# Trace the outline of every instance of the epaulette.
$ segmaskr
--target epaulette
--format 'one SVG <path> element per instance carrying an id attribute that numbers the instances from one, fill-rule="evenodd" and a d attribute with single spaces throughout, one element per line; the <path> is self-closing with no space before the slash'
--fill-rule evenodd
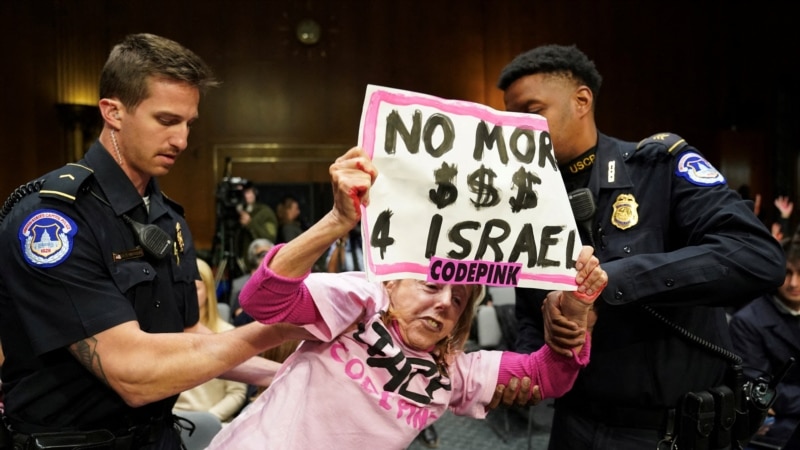
<path id="1" fill-rule="evenodd" d="M 665 149 L 668 154 L 678 154 L 684 147 L 688 146 L 685 140 L 678 135 L 666 132 L 667 133 L 658 133 L 646 138 L 639 142 L 636 148 L 638 150 L 649 145 L 654 144 Z"/>
<path id="2" fill-rule="evenodd" d="M 70 203 L 74 202 L 79 190 L 85 181 L 93 174 L 93 170 L 85 166 L 74 163 L 69 163 L 64 166 L 51 172 L 44 177 L 45 183 L 43 187 L 39 192 L 40 197 L 55 198 Z"/>
<path id="3" fill-rule="evenodd" d="M 181 217 L 185 217 L 185 215 L 184 208 L 178 203 L 170 198 L 162 191 L 162 196 L 167 204 L 169 204 Z"/>

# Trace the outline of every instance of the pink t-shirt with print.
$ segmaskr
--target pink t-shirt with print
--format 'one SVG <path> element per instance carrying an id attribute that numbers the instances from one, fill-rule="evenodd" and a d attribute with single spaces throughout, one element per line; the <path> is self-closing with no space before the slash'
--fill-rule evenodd
<path id="1" fill-rule="evenodd" d="M 378 313 L 388 307 L 389 298 L 382 284 L 369 282 L 362 273 L 312 273 L 307 278 L 287 279 L 275 275 L 263 264 L 243 292 L 243 306 L 250 315 L 265 323 L 273 323 L 275 318 L 296 323 L 302 315 L 305 328 L 321 341 L 305 341 L 283 365 L 272 385 L 216 436 L 208 449 L 259 449 L 360 448 L 404 449 L 409 445 L 420 431 L 435 421 L 448 409 L 455 414 L 483 418 L 496 386 L 502 364 L 512 368 L 504 377 L 528 372 L 534 384 L 541 384 L 543 396 L 560 396 L 572 385 L 579 369 L 588 362 L 588 343 L 577 357 L 569 358 L 554 354 L 547 346 L 531 355 L 519 355 L 494 351 L 481 351 L 459 354 L 449 369 L 449 378 L 440 375 L 430 354 L 407 347 L 392 327 L 384 326 Z M 287 320 L 285 311 L 278 315 L 275 304 L 292 305 L 303 310 L 311 298 L 316 309 L 312 314 L 294 311 L 295 318 Z M 364 314 L 358 327 L 352 324 Z"/>

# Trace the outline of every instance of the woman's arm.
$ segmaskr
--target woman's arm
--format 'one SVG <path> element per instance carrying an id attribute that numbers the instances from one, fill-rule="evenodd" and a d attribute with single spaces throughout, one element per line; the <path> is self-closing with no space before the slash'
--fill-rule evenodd
<path id="1" fill-rule="evenodd" d="M 586 366 L 589 361 L 590 340 L 591 330 L 589 314 L 596 295 L 592 298 L 571 292 L 554 291 L 548 294 L 545 303 L 554 303 L 564 317 L 579 328 L 582 334 L 579 344 L 570 349 L 569 355 L 558 352 L 550 346 L 546 345 L 535 352 L 527 355 L 505 351 L 502 356 L 497 381 L 498 385 L 506 385 L 514 378 L 531 377 L 531 385 L 539 385 L 541 398 L 553 398 L 560 397 L 572 387 L 580 369 Z"/>
<path id="2" fill-rule="evenodd" d="M 354 227 L 360 219 L 361 205 L 368 205 L 368 190 L 377 175 L 376 170 L 362 149 L 352 148 L 332 164 L 330 168 L 334 198 L 334 205 L 331 211 L 298 237 L 285 244 L 276 246 L 267 254 L 262 263 L 242 290 L 239 302 L 245 311 L 258 321 L 265 323 L 285 322 L 295 324 L 309 324 L 319 319 L 319 312 L 314 305 L 312 296 L 303 282 L 318 259 L 325 254 L 334 242 Z"/>
<path id="3" fill-rule="evenodd" d="M 599 265 L 599 261 L 592 254 L 592 247 L 583 247 L 576 264 L 577 269 L 576 280 L 578 287 L 575 291 L 551 291 L 545 300 L 545 307 L 558 309 L 561 320 L 565 320 L 578 332 L 578 339 L 572 348 L 559 350 L 547 345 L 529 355 L 506 352 L 502 355 L 497 385 L 507 385 L 512 378 L 531 377 L 531 385 L 539 385 L 542 398 L 560 397 L 572 387 L 580 369 L 586 366 L 589 361 L 590 337 L 594 319 L 592 311 L 593 304 L 607 283 L 607 274 Z"/>
<path id="4" fill-rule="evenodd" d="M 592 247 L 584 246 L 576 263 L 577 272 L 576 276 L 577 290 L 561 292 L 559 291 L 549 292 L 542 304 L 545 343 L 556 352 L 568 357 L 572 356 L 572 349 L 579 350 L 584 341 L 585 331 L 590 331 L 597 318 L 594 303 L 608 284 L 608 275 L 599 265 L 599 260 L 592 255 L 593 251 Z"/>
<path id="5" fill-rule="evenodd" d="M 575 350 L 572 357 L 567 357 L 556 352 L 548 346 L 544 346 L 535 352 L 527 355 L 511 352 L 503 352 L 501 360 L 497 383 L 499 385 L 507 385 L 512 378 L 530 377 L 532 385 L 539 386 L 541 398 L 556 398 L 561 396 L 571 389 L 580 370 L 588 364 L 591 344 L 590 335 L 587 331 L 584 344 L 579 352 Z"/>
<path id="6" fill-rule="evenodd" d="M 325 253 L 336 240 L 356 226 L 361 216 L 361 206 L 369 203 L 369 189 L 377 176 L 377 171 L 366 154 L 360 148 L 353 148 L 334 162 L 330 168 L 330 172 L 334 196 L 334 206 L 324 217 L 299 236 L 289 242 L 276 253 L 269 263 L 269 267 L 277 275 L 289 278 L 304 277 L 311 269 L 319 258 Z"/>

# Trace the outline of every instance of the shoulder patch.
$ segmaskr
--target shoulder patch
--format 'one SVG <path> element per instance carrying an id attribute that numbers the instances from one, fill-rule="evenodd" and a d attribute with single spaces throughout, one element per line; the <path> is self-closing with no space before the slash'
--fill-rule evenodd
<path id="1" fill-rule="evenodd" d="M 680 156 L 676 168 L 676 175 L 683 178 L 696 185 L 703 186 L 712 186 L 726 183 L 726 181 L 722 174 L 715 169 L 706 159 L 699 154 L 693 151 L 689 151 Z"/>
<path id="2" fill-rule="evenodd" d="M 48 174 L 45 178 L 45 184 L 39 193 L 40 197 L 56 198 L 64 201 L 70 203 L 75 201 L 77 193 L 84 182 L 93 174 L 93 170 L 88 167 L 74 163 L 68 163 L 68 164 Z"/>
<path id="3" fill-rule="evenodd" d="M 682 148 L 688 145 L 685 140 L 676 134 L 668 133 L 657 133 L 639 142 L 637 146 L 637 150 L 651 144 L 656 144 L 665 148 L 668 154 L 678 154 Z"/>
<path id="4" fill-rule="evenodd" d="M 53 267 L 64 261 L 70 254 L 73 247 L 74 237 L 77 231 L 77 226 L 73 220 L 60 211 L 45 209 L 35 211 L 24 220 L 18 232 L 22 253 L 25 260 L 29 265 L 39 267 Z"/>

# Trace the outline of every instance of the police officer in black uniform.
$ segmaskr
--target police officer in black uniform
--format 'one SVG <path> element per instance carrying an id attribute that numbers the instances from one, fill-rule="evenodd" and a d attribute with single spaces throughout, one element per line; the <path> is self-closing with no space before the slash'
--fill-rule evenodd
<path id="1" fill-rule="evenodd" d="M 597 319 L 593 332 L 591 362 L 580 374 L 572 390 L 556 402 L 550 441 L 550 449 L 655 449 L 658 442 L 670 446 L 681 420 L 679 405 L 684 395 L 726 384 L 733 361 L 721 351 L 710 349 L 711 344 L 730 349 L 731 345 L 723 306 L 740 304 L 782 284 L 784 259 L 778 243 L 753 213 L 751 206 L 728 187 L 723 176 L 696 150 L 675 134 L 661 133 L 637 143 L 626 142 L 598 133 L 594 120 L 594 103 L 602 80 L 593 63 L 574 46 L 546 45 L 521 54 L 503 69 L 498 83 L 509 111 L 541 114 L 547 118 L 554 152 L 568 191 L 576 201 L 573 206 L 583 242 L 593 245 L 610 281 L 595 306 Z M 540 309 L 544 292 L 517 288 L 517 317 L 520 325 L 516 351 L 529 353 L 545 342 Z M 680 333 L 692 333 L 694 343 Z"/>
<path id="2" fill-rule="evenodd" d="M 54 171 L 18 189 L 0 209 L 0 258 L 4 262 L 0 277 L 0 337 L 6 357 L 2 373 L 6 427 L 17 449 L 41 448 L 176 449 L 182 446 L 171 410 L 178 393 L 220 375 L 258 385 L 267 385 L 279 365 L 253 356 L 286 337 L 276 328 L 256 324 L 216 335 L 199 325 L 195 281 L 198 277 L 194 245 L 181 207 L 163 195 L 154 177 L 167 173 L 186 146 L 189 126 L 196 118 L 201 92 L 217 83 L 205 63 L 191 51 L 168 39 L 145 33 L 129 36 L 113 49 L 101 75 L 99 108 L 105 124 L 100 136 L 82 160 Z"/>

